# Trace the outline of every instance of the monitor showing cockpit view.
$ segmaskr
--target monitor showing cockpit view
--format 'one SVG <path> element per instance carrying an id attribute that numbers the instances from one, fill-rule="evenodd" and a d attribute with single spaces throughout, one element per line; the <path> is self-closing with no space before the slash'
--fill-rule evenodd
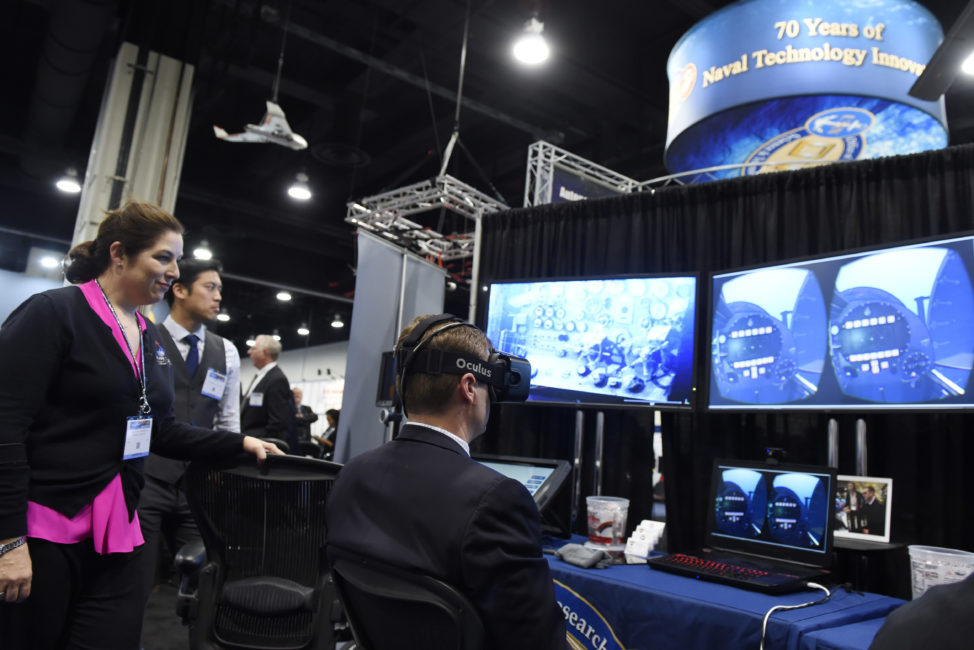
<path id="1" fill-rule="evenodd" d="M 974 366 L 974 237 L 957 238 L 889 248 L 713 276 L 713 314 L 711 336 L 709 407 L 714 409 L 755 408 L 873 409 L 882 408 L 970 408 L 973 404 L 970 385 Z"/>
<path id="2" fill-rule="evenodd" d="M 646 276 L 638 277 L 494 283 L 490 289 L 486 333 L 498 350 L 527 358 L 532 363 L 530 402 L 609 406 L 650 405 L 657 407 L 691 407 L 696 293 L 695 276 Z"/>

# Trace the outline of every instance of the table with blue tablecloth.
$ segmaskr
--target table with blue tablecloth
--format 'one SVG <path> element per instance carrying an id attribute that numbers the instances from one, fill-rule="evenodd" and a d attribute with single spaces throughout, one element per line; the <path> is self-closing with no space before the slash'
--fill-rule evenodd
<path id="1" fill-rule="evenodd" d="M 757 650 L 760 642 L 762 617 L 774 605 L 791 605 L 817 600 L 825 594 L 817 590 L 774 596 L 652 570 L 645 565 L 616 565 L 603 569 L 582 569 L 550 556 L 549 562 L 559 604 L 565 614 L 573 648 L 646 650 L 727 649 L 745 648 Z M 850 645 L 818 645 L 812 633 L 867 621 L 879 621 L 905 601 L 877 594 L 848 592 L 839 588 L 828 602 L 802 609 L 774 612 L 768 624 L 765 645 L 766 650 L 817 650 L 821 648 L 866 648 L 872 636 L 860 647 L 854 641 L 867 635 L 847 635 Z"/>
<path id="2" fill-rule="evenodd" d="M 857 650 L 869 647 L 885 620 L 886 617 L 862 621 L 838 627 L 821 629 L 802 636 L 801 650 Z"/>

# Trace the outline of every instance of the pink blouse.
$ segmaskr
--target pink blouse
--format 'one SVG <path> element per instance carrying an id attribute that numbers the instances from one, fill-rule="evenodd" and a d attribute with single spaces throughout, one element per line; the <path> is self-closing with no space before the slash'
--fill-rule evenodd
<path id="1" fill-rule="evenodd" d="M 102 554 L 130 552 L 144 542 L 137 513 L 129 520 L 120 474 L 116 475 L 108 485 L 86 506 L 75 516 L 70 518 L 48 507 L 29 501 L 27 513 L 27 536 L 64 544 L 73 544 L 92 537 L 96 553 Z M 110 327 L 117 342 L 130 362 L 133 373 L 137 373 L 136 364 L 142 355 L 141 345 L 135 360 L 133 360 L 121 329 L 107 304 L 100 288 L 94 279 L 79 286 L 93 311 Z M 145 332 L 146 326 L 141 314 L 135 313 L 141 331 Z"/>

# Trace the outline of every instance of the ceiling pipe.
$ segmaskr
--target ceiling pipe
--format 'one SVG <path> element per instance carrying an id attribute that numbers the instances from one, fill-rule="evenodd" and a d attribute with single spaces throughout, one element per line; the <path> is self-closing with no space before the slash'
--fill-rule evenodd
<path id="1" fill-rule="evenodd" d="M 20 161 L 21 169 L 30 176 L 43 177 L 63 171 L 54 157 L 72 126 L 100 46 L 115 17 L 117 0 L 61 0 L 55 3 L 49 19 L 49 27 L 37 68 L 24 135 L 25 146 Z"/>

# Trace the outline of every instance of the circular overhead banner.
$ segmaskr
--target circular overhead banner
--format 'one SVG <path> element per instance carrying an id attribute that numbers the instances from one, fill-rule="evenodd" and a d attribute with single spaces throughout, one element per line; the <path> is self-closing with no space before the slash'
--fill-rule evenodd
<path id="1" fill-rule="evenodd" d="M 943 100 L 928 103 L 907 94 L 944 37 L 939 23 L 930 12 L 912 0 L 743 0 L 710 15 L 687 32 L 672 50 L 667 64 L 671 89 L 666 158 L 667 167 L 674 173 L 725 165 L 751 164 L 746 167 L 711 172 L 704 179 L 753 174 L 818 164 L 916 152 L 947 146 L 947 134 Z"/>

